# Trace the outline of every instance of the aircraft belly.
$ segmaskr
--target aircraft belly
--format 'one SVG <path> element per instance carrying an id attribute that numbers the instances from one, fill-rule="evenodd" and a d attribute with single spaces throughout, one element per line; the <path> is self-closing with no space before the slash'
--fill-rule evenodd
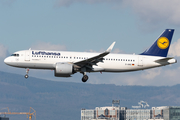
<path id="1" fill-rule="evenodd" d="M 140 70 L 143 68 L 138 66 L 135 64 L 131 63 L 127 64 L 129 63 L 124 64 L 126 63 L 117 64 L 113 63 L 107 64 L 109 63 L 106 63 L 98 65 L 103 68 L 104 68 L 104 72 L 124 72 L 133 71 Z"/>
<path id="2" fill-rule="evenodd" d="M 54 69 L 54 64 L 48 63 L 40 63 L 26 62 L 13 62 L 15 63 L 11 63 L 11 66 L 15 67 L 26 68 L 39 69 Z"/>

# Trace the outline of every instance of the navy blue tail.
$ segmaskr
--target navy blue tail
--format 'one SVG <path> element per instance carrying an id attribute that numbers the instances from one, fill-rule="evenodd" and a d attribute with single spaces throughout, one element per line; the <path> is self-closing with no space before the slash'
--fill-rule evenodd
<path id="1" fill-rule="evenodd" d="M 154 43 L 150 48 L 146 50 L 142 53 L 139 55 L 143 55 L 156 56 L 166 57 L 171 43 L 172 38 L 174 31 L 174 29 L 166 29 Z"/>

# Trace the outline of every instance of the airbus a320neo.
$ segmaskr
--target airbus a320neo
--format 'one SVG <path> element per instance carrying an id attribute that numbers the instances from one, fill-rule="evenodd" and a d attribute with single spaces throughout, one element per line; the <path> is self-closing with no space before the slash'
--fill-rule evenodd
<path id="1" fill-rule="evenodd" d="M 167 55 L 171 42 L 174 31 L 174 29 L 166 29 L 158 38 L 152 45 L 151 47 L 146 50 L 142 53 L 137 55 L 133 54 L 114 54 L 110 53 L 115 43 L 114 41 L 110 46 L 105 52 L 101 53 L 79 52 L 58 51 L 38 50 L 30 50 L 32 49 L 26 50 L 18 51 L 14 53 L 10 56 L 5 59 L 4 62 L 8 65 L 15 67 L 24 68 L 26 69 L 26 73 L 25 78 L 28 78 L 28 75 L 29 69 L 49 69 L 54 70 L 54 75 L 57 77 L 70 77 L 74 74 L 78 72 L 83 74 L 82 81 L 85 82 L 89 79 L 88 78 L 87 73 L 94 72 L 127 72 L 141 70 L 158 67 L 167 65 L 172 64 L 178 62 L 172 57 L 167 57 Z"/>

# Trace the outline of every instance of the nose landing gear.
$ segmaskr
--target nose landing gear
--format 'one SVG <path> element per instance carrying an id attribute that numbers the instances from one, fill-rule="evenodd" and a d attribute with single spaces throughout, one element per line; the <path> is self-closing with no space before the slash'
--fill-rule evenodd
<path id="1" fill-rule="evenodd" d="M 27 79 L 29 76 L 28 77 L 29 69 L 26 69 L 26 75 L 24 77 Z"/>

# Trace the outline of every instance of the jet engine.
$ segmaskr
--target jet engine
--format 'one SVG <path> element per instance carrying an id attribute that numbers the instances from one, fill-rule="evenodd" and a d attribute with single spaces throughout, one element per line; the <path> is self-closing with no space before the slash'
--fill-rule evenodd
<path id="1" fill-rule="evenodd" d="M 56 63 L 54 74 L 56 77 L 71 77 L 71 74 L 74 74 L 74 68 L 72 64 L 66 63 Z"/>

